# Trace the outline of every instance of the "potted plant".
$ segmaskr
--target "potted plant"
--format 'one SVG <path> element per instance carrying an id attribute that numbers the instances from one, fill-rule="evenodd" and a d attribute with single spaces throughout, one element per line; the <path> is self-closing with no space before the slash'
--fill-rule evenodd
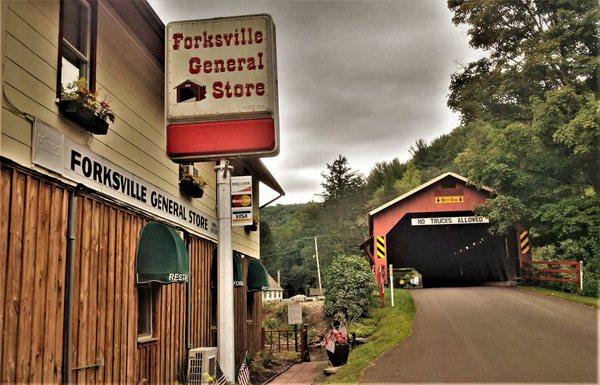
<path id="1" fill-rule="evenodd" d="M 180 178 L 179 183 L 180 191 L 184 194 L 193 198 L 201 198 L 203 195 L 203 190 L 207 183 L 201 176 L 197 175 L 187 174 L 183 174 Z"/>
<path id="2" fill-rule="evenodd" d="M 87 86 L 87 82 L 85 78 L 81 78 L 76 81 L 69 83 L 62 93 L 58 105 L 62 114 L 88 131 L 94 134 L 105 135 L 108 130 L 109 121 L 114 123 L 115 117 L 106 99 L 99 102 L 97 92 L 91 92 Z"/>
<path id="3" fill-rule="evenodd" d="M 350 348 L 347 329 L 343 322 L 339 321 L 335 321 L 332 325 L 332 329 L 327 332 L 325 339 L 325 346 L 329 360 L 334 367 L 343 365 L 347 363 Z"/>

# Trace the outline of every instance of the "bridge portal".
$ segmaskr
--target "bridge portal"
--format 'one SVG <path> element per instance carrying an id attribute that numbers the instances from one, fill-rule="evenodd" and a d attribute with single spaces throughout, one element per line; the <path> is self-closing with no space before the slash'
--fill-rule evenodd
<path id="1" fill-rule="evenodd" d="M 520 264 L 530 258 L 530 251 L 522 252 L 520 246 L 516 228 L 506 235 L 494 235 L 489 231 L 490 225 L 489 219 L 476 214 L 476 206 L 484 204 L 493 193 L 492 189 L 485 187 L 478 189 L 469 183 L 467 179 L 454 173 L 446 173 L 387 203 L 369 213 L 369 222 L 372 242 L 368 251 L 378 280 L 387 283 L 387 268 L 389 264 L 399 268 L 408 267 L 414 268 L 422 274 L 424 286 L 475 285 L 490 282 L 512 281 L 520 276 Z"/>

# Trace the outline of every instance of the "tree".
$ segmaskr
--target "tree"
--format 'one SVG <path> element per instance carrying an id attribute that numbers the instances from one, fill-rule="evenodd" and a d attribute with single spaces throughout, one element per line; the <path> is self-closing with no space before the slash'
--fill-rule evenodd
<path id="1" fill-rule="evenodd" d="M 398 196 L 406 193 L 411 190 L 417 187 L 422 184 L 420 173 L 415 166 L 414 162 L 409 162 L 405 172 L 401 179 L 395 182 L 394 187 Z"/>
<path id="2" fill-rule="evenodd" d="M 364 185 L 364 181 L 361 175 L 356 171 L 351 170 L 347 158 L 339 154 L 338 157 L 330 164 L 326 164 L 327 172 L 321 174 L 324 180 L 321 184 L 325 191 L 321 194 L 325 202 L 340 200 L 355 192 Z"/>
<path id="3" fill-rule="evenodd" d="M 530 98 L 534 96 L 541 97 L 547 92 L 571 85 L 578 93 L 597 92 L 598 70 L 597 30 L 600 12 L 597 0 L 540 1 L 536 0 L 448 0 L 448 7 L 454 12 L 453 23 L 467 25 L 471 46 L 487 52 L 488 56 L 465 66 L 462 70 L 452 76 L 448 106 L 462 113 L 463 121 L 508 119 L 512 122 L 531 119 Z"/>
<path id="4" fill-rule="evenodd" d="M 488 53 L 486 57 L 468 65 L 452 76 L 448 106 L 461 113 L 463 127 L 474 129 L 479 139 L 469 143 L 455 160 L 461 172 L 477 183 L 493 187 L 497 192 L 480 211 L 491 218 L 496 232 L 506 232 L 518 223 L 530 227 L 535 246 L 547 251 L 552 250 L 560 259 L 584 259 L 587 273 L 600 278 L 600 259 L 597 238 L 600 219 L 598 190 L 600 186 L 600 107 L 597 83 L 599 66 L 596 34 L 600 12 L 599 2 L 587 0 L 542 1 L 530 0 L 448 0 L 448 6 L 454 13 L 455 24 L 468 24 L 471 45 Z"/>
<path id="5" fill-rule="evenodd" d="M 324 317 L 330 321 L 339 320 L 349 325 L 363 315 L 367 314 L 373 299 L 373 291 L 377 288 L 374 277 L 366 258 L 354 255 L 339 255 L 333 261 L 324 271 L 324 285 L 326 296 L 324 307 Z"/>

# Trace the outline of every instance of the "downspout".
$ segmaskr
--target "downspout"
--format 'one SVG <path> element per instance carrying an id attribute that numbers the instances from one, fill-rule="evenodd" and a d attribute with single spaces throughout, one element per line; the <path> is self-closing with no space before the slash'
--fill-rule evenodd
<path id="1" fill-rule="evenodd" d="M 188 256 L 188 271 L 189 273 L 188 282 L 186 282 L 186 311 L 185 334 L 185 345 L 187 349 L 187 354 L 192 347 L 191 338 L 191 285 L 193 277 L 191 266 L 191 257 Z M 188 251 L 189 256 L 190 244 L 191 244 L 190 235 L 185 231 L 186 244 Z"/>
<path id="2" fill-rule="evenodd" d="M 78 184 L 71 193 L 69 198 L 67 246 L 67 258 L 66 262 L 67 268 L 67 275 L 65 285 L 65 299 L 66 313 L 63 328 L 66 338 L 65 346 L 63 350 L 63 378 L 66 378 L 65 384 L 72 384 L 72 347 L 73 343 L 72 330 L 73 289 L 73 284 L 75 273 L 75 262 L 74 264 L 76 241 L 77 209 L 77 193 L 84 185 Z"/>

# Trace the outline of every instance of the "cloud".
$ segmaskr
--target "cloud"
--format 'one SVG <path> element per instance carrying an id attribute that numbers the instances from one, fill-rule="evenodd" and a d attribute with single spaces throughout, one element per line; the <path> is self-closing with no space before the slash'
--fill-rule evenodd
<path id="1" fill-rule="evenodd" d="M 257 13 L 272 14 L 277 27 L 277 41 L 281 142 L 281 155 L 265 161 L 287 192 L 283 202 L 297 202 L 309 200 L 320 191 L 320 171 L 340 153 L 348 157 L 353 167 L 367 173 L 376 162 L 398 158 L 408 159 L 408 148 L 418 138 L 430 139 L 448 132 L 458 124 L 458 118 L 446 105 L 450 74 L 458 68 L 457 62 L 468 62 L 481 55 L 469 48 L 466 33 L 451 23 L 451 14 L 442 1 L 292 1 L 240 2 L 218 1 L 183 1 L 174 6 L 173 1 L 149 0 L 164 22 L 178 20 Z"/>

